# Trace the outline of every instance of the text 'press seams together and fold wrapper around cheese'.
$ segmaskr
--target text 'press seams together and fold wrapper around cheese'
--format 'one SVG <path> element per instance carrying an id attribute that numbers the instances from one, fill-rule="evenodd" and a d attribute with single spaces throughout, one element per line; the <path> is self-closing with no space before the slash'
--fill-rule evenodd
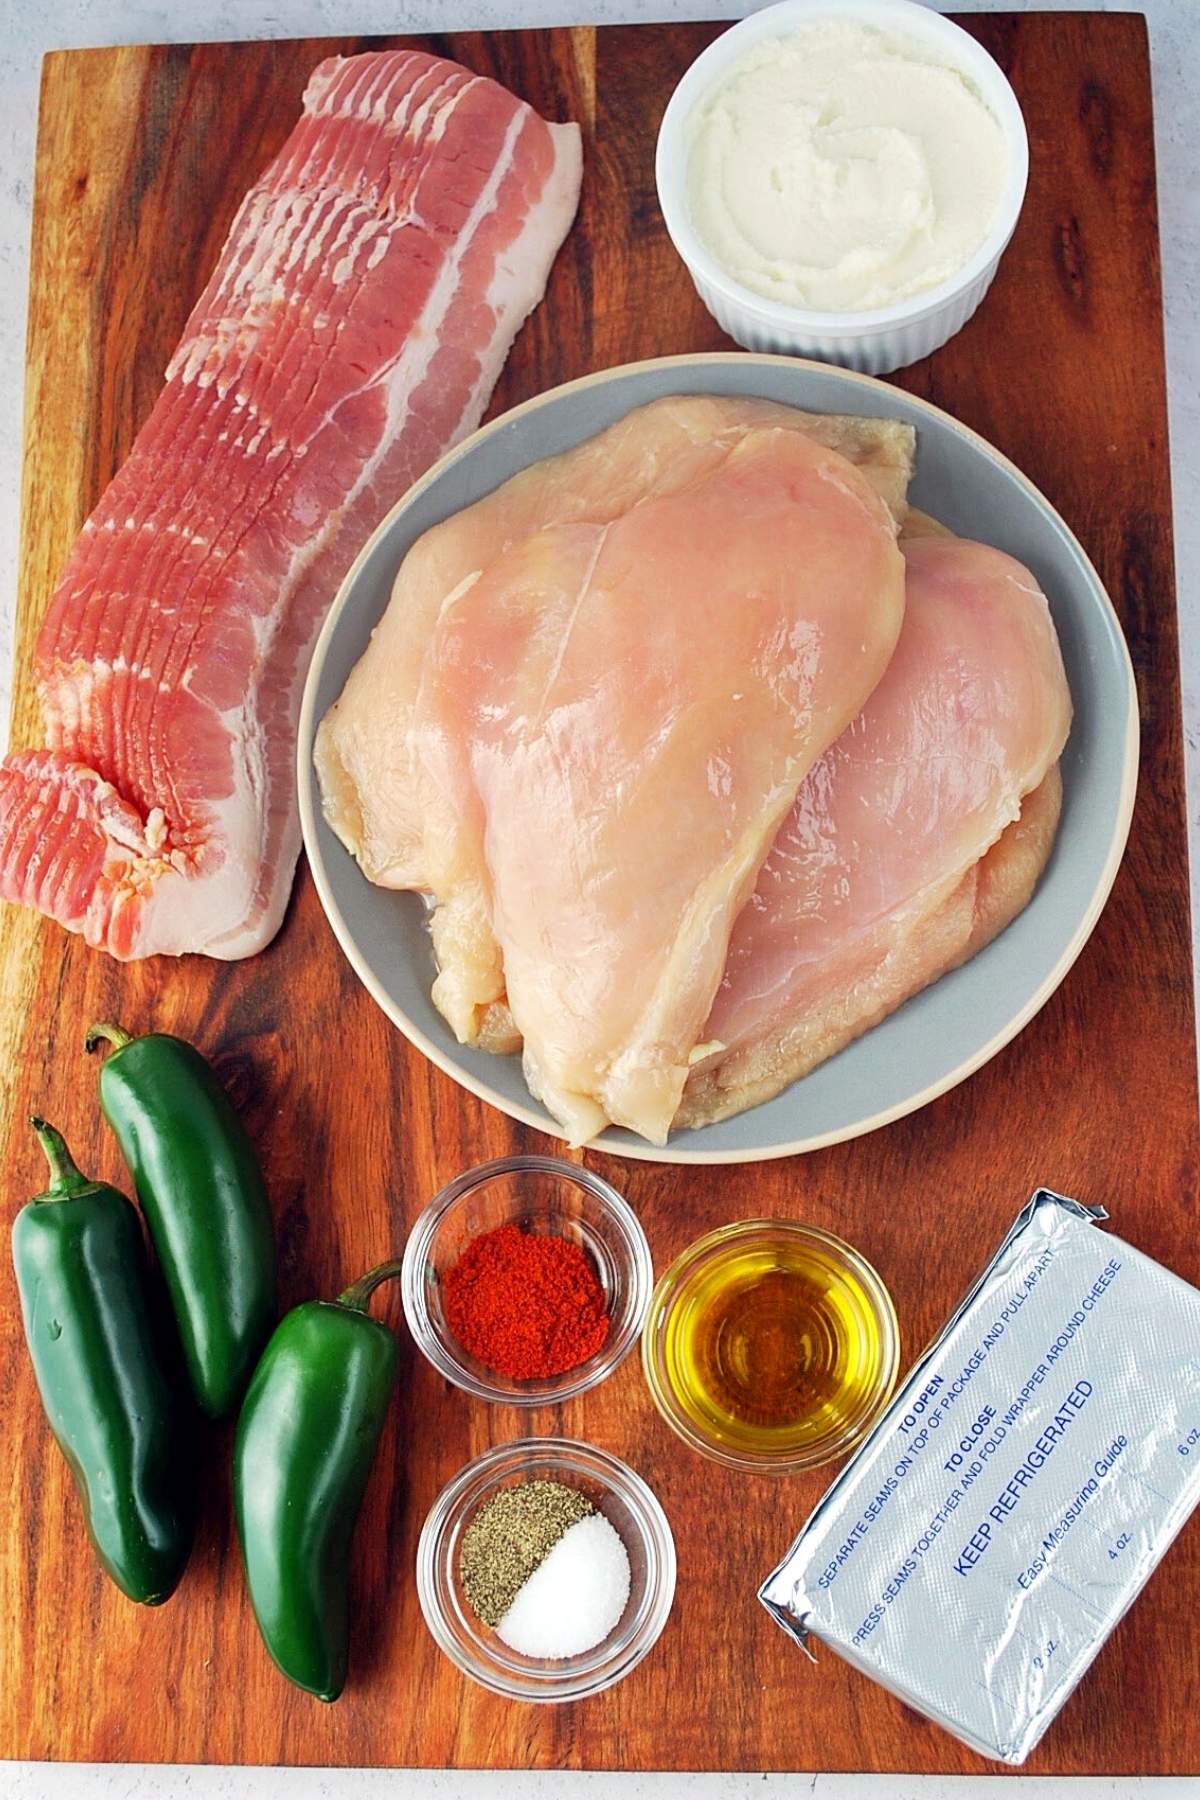
<path id="1" fill-rule="evenodd" d="M 1095 1229 L 1106 1213 L 1043 1189 L 1035 1193 L 974 1285 L 902 1385 L 886 1412 L 822 1500 L 758 1596 L 783 1628 L 805 1645 L 811 1635 L 985 1756 L 1018 1765 L 1029 1755 L 1200 1499 L 1200 1292 L 1114 1235 Z"/>

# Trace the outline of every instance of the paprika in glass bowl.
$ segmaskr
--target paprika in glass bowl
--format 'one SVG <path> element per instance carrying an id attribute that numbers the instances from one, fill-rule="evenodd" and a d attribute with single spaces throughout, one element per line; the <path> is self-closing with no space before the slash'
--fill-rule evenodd
<path id="1" fill-rule="evenodd" d="M 593 1388 L 613 1372 L 637 1342 L 653 1286 L 653 1269 L 646 1237 L 628 1202 L 607 1182 L 587 1169 L 558 1159 L 532 1155 L 501 1158 L 465 1171 L 443 1188 L 417 1220 L 405 1248 L 401 1284 L 405 1316 L 416 1344 L 437 1371 L 477 1399 L 521 1407 L 558 1403 Z"/>

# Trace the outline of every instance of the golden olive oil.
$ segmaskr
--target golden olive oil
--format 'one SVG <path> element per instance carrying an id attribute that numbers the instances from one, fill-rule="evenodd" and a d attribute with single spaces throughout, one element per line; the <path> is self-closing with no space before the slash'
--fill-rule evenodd
<path id="1" fill-rule="evenodd" d="M 770 1232 L 769 1226 L 756 1236 L 736 1236 L 701 1259 L 682 1281 L 664 1329 L 664 1372 L 681 1408 L 701 1434 L 736 1454 L 786 1458 L 818 1452 L 827 1444 L 831 1456 L 874 1414 L 894 1379 L 895 1346 L 881 1323 L 878 1296 L 859 1275 L 845 1245 L 818 1233 Z"/>

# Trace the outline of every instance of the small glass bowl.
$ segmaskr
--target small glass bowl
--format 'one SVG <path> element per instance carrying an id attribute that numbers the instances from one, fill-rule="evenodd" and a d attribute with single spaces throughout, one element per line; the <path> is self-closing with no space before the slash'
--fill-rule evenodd
<path id="1" fill-rule="evenodd" d="M 899 1358 L 899 1330 L 893 1303 L 878 1273 L 857 1251 L 836 1236 L 817 1227 L 781 1219 L 753 1219 L 728 1225 L 702 1236 L 686 1248 L 662 1275 L 653 1295 L 643 1331 L 641 1360 L 652 1398 L 666 1422 L 692 1448 L 722 1465 L 756 1473 L 785 1474 L 822 1465 L 844 1454 L 862 1439 L 886 1406 L 895 1385 Z M 746 1253 L 761 1252 L 767 1257 L 790 1246 L 803 1245 L 820 1261 L 827 1284 L 838 1291 L 840 1308 L 866 1336 L 878 1333 L 873 1366 L 856 1405 L 831 1423 L 829 1432 L 799 1445 L 765 1447 L 760 1450 L 728 1442 L 684 1403 L 670 1353 L 675 1333 L 718 1263 Z"/>
<path id="2" fill-rule="evenodd" d="M 615 1370 L 637 1341 L 653 1284 L 653 1267 L 646 1237 L 631 1207 L 610 1184 L 583 1167 L 552 1158 L 529 1155 L 497 1159 L 466 1171 L 443 1188 L 417 1220 L 405 1248 L 401 1283 L 404 1311 L 413 1338 L 424 1355 L 441 1374 L 477 1399 L 522 1407 L 561 1402 L 595 1387 Z M 442 1303 L 441 1274 L 458 1259 L 472 1239 L 507 1222 L 573 1239 L 589 1254 L 604 1292 L 611 1326 L 603 1347 L 586 1361 L 557 1376 L 517 1381 L 493 1370 L 466 1350 L 449 1328 Z"/>
<path id="3" fill-rule="evenodd" d="M 462 1672 L 489 1690 L 508 1698 L 539 1703 L 563 1702 L 596 1694 L 618 1682 L 646 1656 L 662 1632 L 673 1602 L 676 1577 L 675 1543 L 663 1509 L 645 1482 L 617 1458 L 584 1443 L 561 1438 L 530 1438 L 494 1447 L 466 1466 L 439 1494 L 424 1523 L 417 1549 L 417 1587 L 424 1618 L 437 1644 Z M 558 1660 L 522 1656 L 476 1618 L 464 1599 L 458 1568 L 462 1535 L 482 1504 L 503 1486 L 534 1479 L 556 1481 L 581 1490 L 621 1535 L 630 1559 L 631 1590 L 620 1620 L 606 1639 L 587 1652 Z"/>

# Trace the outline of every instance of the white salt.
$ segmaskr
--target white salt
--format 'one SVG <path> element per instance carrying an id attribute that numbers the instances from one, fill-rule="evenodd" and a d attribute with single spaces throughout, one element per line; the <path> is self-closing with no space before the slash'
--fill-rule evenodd
<path id="1" fill-rule="evenodd" d="M 584 1653 L 603 1641 L 619 1622 L 629 1596 L 631 1582 L 629 1557 L 621 1536 L 601 1513 L 593 1513 L 570 1526 L 518 1592 L 496 1630 L 508 1647 L 530 1657 L 560 1659 Z"/>

